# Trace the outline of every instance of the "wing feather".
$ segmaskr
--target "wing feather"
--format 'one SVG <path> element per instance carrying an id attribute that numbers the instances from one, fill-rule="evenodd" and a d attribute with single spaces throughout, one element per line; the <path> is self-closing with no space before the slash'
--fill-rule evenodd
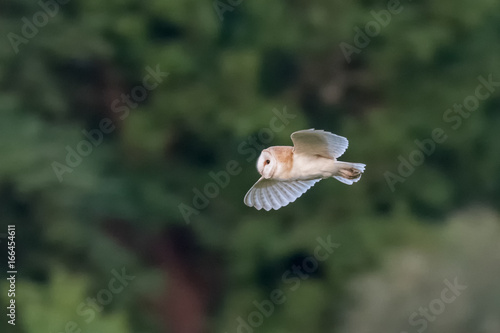
<path id="1" fill-rule="evenodd" d="M 294 199 L 294 191 L 288 183 L 283 183 L 282 186 L 283 190 L 282 193 L 285 197 L 286 199 L 290 201 Z"/>
<path id="2" fill-rule="evenodd" d="M 276 210 L 294 201 L 321 179 L 308 180 L 282 181 L 271 179 L 260 178 L 247 193 L 244 199 L 245 204 L 250 207 L 254 207 L 259 210 L 263 208 L 267 211 L 274 209 Z"/>
<path id="3" fill-rule="evenodd" d="M 279 190 L 274 191 L 275 194 L 281 205 L 281 206 L 286 205 L 287 202 L 290 202 L 290 199 L 294 199 L 293 198 L 292 196 L 289 200 L 285 195 L 286 194 L 285 190 L 286 191 L 285 187 L 283 183 L 278 183 L 277 186 L 279 186 Z"/>
<path id="4" fill-rule="evenodd" d="M 270 204 L 273 209 L 279 209 L 281 206 L 276 199 L 276 194 L 275 194 L 277 187 L 277 186 L 273 187 L 269 187 L 267 191 L 263 191 L 265 192 L 267 197 Z"/>
<path id="5" fill-rule="evenodd" d="M 301 154 L 318 155 L 330 158 L 337 158 L 344 154 L 348 147 L 348 140 L 344 137 L 322 130 L 307 129 L 309 130 L 303 130 L 292 133 L 291 138 L 294 144 L 294 153 Z"/>

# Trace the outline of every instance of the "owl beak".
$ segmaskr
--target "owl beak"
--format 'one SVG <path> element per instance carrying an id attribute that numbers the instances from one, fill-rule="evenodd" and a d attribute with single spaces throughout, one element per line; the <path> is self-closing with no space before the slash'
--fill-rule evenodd
<path id="1" fill-rule="evenodd" d="M 266 179 L 270 179 L 272 175 L 272 170 L 269 168 L 265 168 L 263 171 L 262 176 Z"/>

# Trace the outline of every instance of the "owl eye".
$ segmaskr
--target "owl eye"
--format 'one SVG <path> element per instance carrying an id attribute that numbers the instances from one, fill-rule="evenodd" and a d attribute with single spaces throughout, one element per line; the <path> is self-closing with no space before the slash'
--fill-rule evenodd
<path id="1" fill-rule="evenodd" d="M 270 164 L 270 160 L 266 160 L 265 162 L 266 164 Z"/>

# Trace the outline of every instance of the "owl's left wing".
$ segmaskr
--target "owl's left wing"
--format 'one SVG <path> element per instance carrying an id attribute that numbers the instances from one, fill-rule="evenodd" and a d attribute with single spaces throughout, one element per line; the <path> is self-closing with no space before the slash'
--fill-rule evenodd
<path id="1" fill-rule="evenodd" d="M 247 193 L 244 199 L 245 204 L 250 207 L 254 207 L 259 210 L 263 208 L 267 211 L 274 209 L 276 210 L 293 202 L 321 179 L 308 180 L 282 181 L 262 178 L 259 179 Z"/>
<path id="2" fill-rule="evenodd" d="M 348 147 L 348 140 L 344 137 L 322 130 L 309 129 L 307 130 L 303 130 L 292 133 L 291 138 L 294 144 L 294 153 L 297 154 L 318 155 L 330 158 L 337 158 L 344 154 L 344 153 Z"/>

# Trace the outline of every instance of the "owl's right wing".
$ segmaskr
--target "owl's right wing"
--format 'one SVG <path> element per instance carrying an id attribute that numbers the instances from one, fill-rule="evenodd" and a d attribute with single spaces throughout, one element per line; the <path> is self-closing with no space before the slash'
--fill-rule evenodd
<path id="1" fill-rule="evenodd" d="M 250 207 L 254 207 L 259 210 L 263 208 L 267 211 L 274 209 L 276 210 L 293 202 L 321 179 L 308 180 L 282 181 L 262 178 L 259 179 L 247 193 L 244 199 L 245 204 Z"/>
<path id="2" fill-rule="evenodd" d="M 344 153 L 348 147 L 348 140 L 344 137 L 328 132 L 321 130 L 307 129 L 309 130 L 303 130 L 292 133 L 291 138 L 294 144 L 294 153 L 299 154 L 318 155 L 329 158 L 337 158 L 344 154 Z"/>

